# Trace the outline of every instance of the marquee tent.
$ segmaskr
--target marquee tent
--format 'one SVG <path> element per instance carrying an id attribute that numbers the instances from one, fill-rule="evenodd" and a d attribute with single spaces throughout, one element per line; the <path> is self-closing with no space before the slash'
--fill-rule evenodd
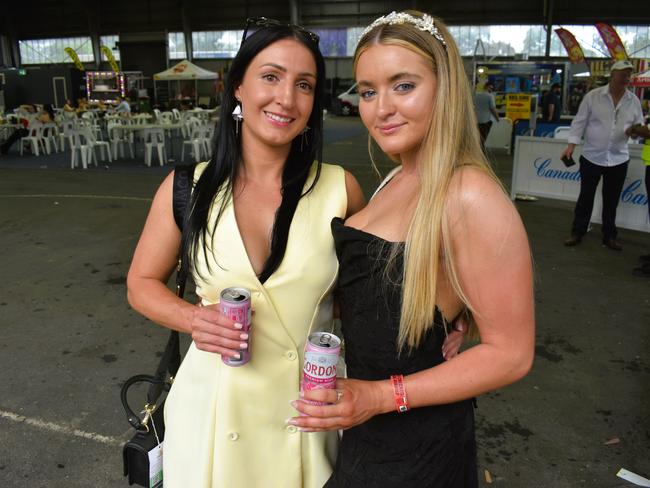
<path id="1" fill-rule="evenodd" d="M 215 72 L 211 72 L 196 65 L 187 60 L 183 60 L 170 68 L 164 71 L 154 74 L 154 91 L 157 98 L 156 82 L 161 81 L 178 81 L 178 85 L 180 86 L 180 81 L 189 81 L 193 80 L 195 83 L 195 96 L 198 96 L 197 86 L 198 80 L 213 80 L 219 78 L 219 74 Z"/>

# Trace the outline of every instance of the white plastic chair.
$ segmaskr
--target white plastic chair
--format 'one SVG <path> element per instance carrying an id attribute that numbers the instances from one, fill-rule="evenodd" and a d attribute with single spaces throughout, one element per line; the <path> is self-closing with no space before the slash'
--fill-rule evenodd
<path id="1" fill-rule="evenodd" d="M 40 154 L 40 147 L 43 146 L 44 147 L 42 139 L 42 123 L 35 121 L 28 126 L 29 134 L 25 136 L 20 139 L 20 154 L 22 157 L 24 150 L 25 146 L 30 147 L 31 151 L 34 155 L 39 156 Z"/>
<path id="2" fill-rule="evenodd" d="M 165 136 L 164 129 L 161 128 L 157 129 L 148 129 L 144 131 L 145 151 L 145 164 L 151 167 L 153 148 L 157 150 L 159 164 L 161 166 L 167 162 L 165 143 Z"/>
<path id="3" fill-rule="evenodd" d="M 106 151 L 106 155 L 109 162 L 112 162 L 112 157 L 109 143 L 105 141 L 101 140 L 97 140 L 94 133 L 90 128 L 87 127 L 80 130 L 81 134 L 86 138 L 86 142 L 89 146 L 94 158 L 96 164 L 96 155 L 94 151 L 96 147 L 100 148 L 101 157 L 104 161 L 105 157 L 104 148 Z"/>
<path id="4" fill-rule="evenodd" d="M 92 150 L 92 146 L 89 140 L 87 139 L 85 131 L 73 129 L 73 130 L 68 131 L 67 135 L 71 151 L 71 169 L 74 169 L 77 165 L 79 155 L 83 169 L 87 169 L 87 165 L 94 162 L 97 167 L 97 162 Z"/>
<path id="5" fill-rule="evenodd" d="M 207 159 L 211 158 L 213 146 L 212 142 L 214 137 L 215 125 L 209 123 L 202 126 L 201 141 L 202 147 L 204 151 L 205 157 Z"/>
<path id="6" fill-rule="evenodd" d="M 108 127 L 107 128 L 113 156 L 117 159 L 119 157 L 125 157 L 125 152 L 124 145 L 128 146 L 132 160 L 135 156 L 134 153 L 133 132 L 122 130 L 123 125 L 115 122 L 109 122 Z"/>
<path id="7" fill-rule="evenodd" d="M 189 145 L 190 151 L 190 155 L 192 155 L 197 163 L 201 161 L 202 155 L 204 152 L 204 131 L 203 126 L 199 120 L 193 118 L 188 121 L 188 131 L 190 135 L 189 139 L 183 141 L 181 156 L 181 160 L 184 161 L 184 155 L 185 147 Z"/>
<path id="8" fill-rule="evenodd" d="M 59 144 L 61 151 L 65 151 L 65 141 L 68 140 L 68 136 L 69 132 L 75 130 L 75 124 L 73 119 L 65 119 L 61 125 L 61 129 L 59 132 Z"/>
<path id="9" fill-rule="evenodd" d="M 55 123 L 51 122 L 43 125 L 42 128 L 42 143 L 45 149 L 46 154 L 51 154 L 53 148 L 58 154 L 59 150 L 59 146 L 58 141 L 60 138 L 60 132 L 58 127 Z"/>

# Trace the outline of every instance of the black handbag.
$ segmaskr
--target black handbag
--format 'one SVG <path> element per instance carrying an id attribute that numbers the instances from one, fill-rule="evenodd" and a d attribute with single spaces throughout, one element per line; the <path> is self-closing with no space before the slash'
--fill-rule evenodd
<path id="1" fill-rule="evenodd" d="M 161 399 L 163 392 L 168 392 L 180 365 L 179 332 L 171 331 L 162 357 L 154 375 L 141 374 L 130 377 L 121 388 L 120 397 L 129 423 L 136 431 L 132 438 L 124 444 L 122 452 L 123 456 L 124 476 L 128 476 L 129 485 L 136 484 L 150 488 L 158 488 L 162 486 L 162 450 L 160 445 L 163 441 L 165 429 L 163 412 L 166 395 Z M 177 166 L 174 173 L 173 190 L 173 208 L 175 221 L 181 231 L 183 230 L 191 189 L 194 165 L 188 166 Z M 141 412 L 142 418 L 134 412 L 128 403 L 127 395 L 130 388 L 138 383 L 150 383 L 146 402 Z M 181 251 L 176 276 L 176 293 L 179 298 L 183 297 L 188 270 L 187 260 Z"/>

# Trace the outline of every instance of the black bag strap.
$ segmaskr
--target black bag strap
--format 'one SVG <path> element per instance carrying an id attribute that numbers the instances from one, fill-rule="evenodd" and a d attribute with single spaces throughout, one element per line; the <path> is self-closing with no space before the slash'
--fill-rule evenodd
<path id="1" fill-rule="evenodd" d="M 190 165 L 179 165 L 175 167 L 173 183 L 173 212 L 175 221 L 179 229 L 183 232 L 183 225 L 187 210 L 191 193 L 191 189 L 193 181 L 193 177 L 195 166 L 194 164 Z"/>
<path id="2" fill-rule="evenodd" d="M 180 365 L 181 360 L 180 356 L 179 335 L 178 331 L 171 331 L 164 351 L 154 377 L 162 382 L 152 383 L 147 393 L 148 403 L 153 404 L 161 395 L 165 378 L 168 372 L 171 378 L 175 377 Z M 180 165 L 175 167 L 173 181 L 173 210 L 174 218 L 179 229 L 183 232 L 184 224 L 191 194 L 195 164 L 190 165 Z M 176 293 L 178 297 L 183 298 L 188 271 L 188 262 L 183 250 L 181 248 L 176 276 Z"/>
<path id="3" fill-rule="evenodd" d="M 171 330 L 170 334 L 163 354 L 154 375 L 137 375 L 128 379 L 121 388 L 121 400 L 130 424 L 138 430 L 147 430 L 147 416 L 142 422 L 129 406 L 127 400 L 127 391 L 134 384 L 144 382 L 151 383 L 147 393 L 147 403 L 153 413 L 156 407 L 156 403 L 163 391 L 168 391 L 170 382 L 166 380 L 169 373 L 170 381 L 175 376 L 180 366 L 181 359 L 180 355 L 179 332 Z M 173 210 L 174 218 L 179 228 L 183 233 L 183 227 L 190 198 L 195 165 L 180 165 L 175 168 L 173 182 Z M 183 298 L 189 267 L 183 250 L 181 250 L 176 275 L 176 296 Z"/>

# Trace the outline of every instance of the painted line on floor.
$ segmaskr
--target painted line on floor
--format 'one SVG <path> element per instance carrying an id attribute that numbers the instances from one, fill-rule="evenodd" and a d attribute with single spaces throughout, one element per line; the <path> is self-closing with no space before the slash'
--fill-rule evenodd
<path id="1" fill-rule="evenodd" d="M 0 193 L 0 198 L 78 198 L 101 199 L 112 199 L 123 200 L 140 201 L 151 202 L 153 198 L 120 196 L 102 195 L 67 194 L 41 194 L 21 195 L 15 194 L 1 195 Z"/>
<path id="2" fill-rule="evenodd" d="M 99 434 L 85 431 L 68 426 L 55 423 L 36 418 L 30 418 L 8 411 L 0 410 L 0 417 L 18 423 L 23 423 L 40 429 L 95 441 L 103 444 L 112 445 L 122 445 L 125 440 L 110 436 L 106 436 Z M 133 431 L 129 430 L 126 434 Z"/>

